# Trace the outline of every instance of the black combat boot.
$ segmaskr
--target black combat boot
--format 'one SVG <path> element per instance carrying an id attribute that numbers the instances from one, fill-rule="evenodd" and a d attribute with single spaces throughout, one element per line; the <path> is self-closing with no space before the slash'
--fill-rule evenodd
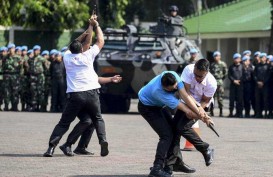
<path id="1" fill-rule="evenodd" d="M 58 147 L 63 151 L 63 153 L 67 156 L 74 156 L 74 155 L 71 149 L 71 144 L 67 143 L 66 143 L 61 146 Z"/>
<path id="2" fill-rule="evenodd" d="M 164 171 L 161 165 L 157 164 L 153 164 L 155 165 L 151 168 L 150 175 L 149 173 L 148 177 L 172 177 L 172 174 L 170 174 Z"/>
<path id="3" fill-rule="evenodd" d="M 223 117 L 223 115 L 222 108 L 218 108 L 220 109 L 219 116 L 219 117 Z"/>
<path id="4" fill-rule="evenodd" d="M 9 111 L 8 104 L 5 104 L 4 111 Z"/>
<path id="5" fill-rule="evenodd" d="M 230 113 L 229 113 L 228 117 L 234 117 L 233 113 L 233 109 L 230 109 Z"/>

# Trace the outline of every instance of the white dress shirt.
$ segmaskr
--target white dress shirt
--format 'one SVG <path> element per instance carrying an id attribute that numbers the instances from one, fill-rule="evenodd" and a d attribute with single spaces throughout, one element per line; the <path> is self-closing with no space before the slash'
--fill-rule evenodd
<path id="1" fill-rule="evenodd" d="M 194 73 L 194 65 L 196 64 L 190 64 L 185 67 L 182 73 L 181 78 L 184 83 L 190 84 L 190 93 L 197 102 L 201 103 L 201 100 L 203 95 L 207 97 L 213 97 L 215 92 L 217 88 L 217 84 L 216 80 L 213 75 L 209 72 L 207 74 L 203 81 L 200 83 L 196 81 Z M 212 98 L 209 103 L 213 102 L 213 98 Z"/>
<path id="2" fill-rule="evenodd" d="M 66 70 L 67 89 L 66 93 L 73 92 L 77 92 L 90 90 L 99 88 L 101 87 L 98 81 L 98 76 L 94 70 L 93 63 L 97 54 L 101 51 L 97 45 L 93 45 L 91 48 L 86 51 L 82 53 L 76 54 L 72 54 L 70 50 L 67 50 L 64 55 L 64 62 Z"/>

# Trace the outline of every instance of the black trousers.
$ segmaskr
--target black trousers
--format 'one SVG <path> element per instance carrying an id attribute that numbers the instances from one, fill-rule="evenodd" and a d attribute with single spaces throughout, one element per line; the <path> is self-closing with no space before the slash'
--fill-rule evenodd
<path id="1" fill-rule="evenodd" d="M 74 128 L 68 137 L 67 142 L 72 144 L 76 142 L 77 138 L 90 126 L 92 122 L 94 123 L 99 141 L 99 142 L 106 141 L 105 123 L 101 115 L 99 96 L 99 91 L 96 89 L 92 90 L 79 92 L 68 93 L 66 106 L 65 107 L 61 118 L 59 122 L 55 127 L 50 137 L 49 144 L 50 145 L 56 146 L 59 142 L 62 137 L 66 132 L 69 128 L 70 125 L 75 119 L 77 115 L 79 117 L 80 121 Z"/>
<path id="2" fill-rule="evenodd" d="M 244 94 L 243 90 L 243 86 L 241 85 L 230 84 L 230 90 L 229 107 L 230 111 L 233 111 L 235 102 L 236 104 L 236 114 L 241 115 L 243 110 L 243 94 Z"/>
<path id="3" fill-rule="evenodd" d="M 153 129 L 158 135 L 159 137 L 159 141 L 157 145 L 157 148 L 154 163 L 163 167 L 164 163 L 166 159 L 167 153 L 171 144 L 173 136 L 172 129 L 170 124 L 162 112 L 162 108 L 161 107 L 151 106 L 147 106 L 140 102 L 139 100 L 138 106 L 138 110 L 139 112 L 143 117 L 150 125 Z"/>
<path id="4" fill-rule="evenodd" d="M 180 149 L 180 139 L 182 135 L 185 139 L 186 139 L 192 144 L 193 144 L 196 149 L 202 153 L 206 151 L 209 146 L 209 144 L 203 141 L 202 140 L 197 133 L 193 130 L 192 126 L 197 121 L 190 119 L 188 119 L 183 111 L 179 110 L 177 110 L 175 116 L 174 116 L 172 124 L 174 136 L 171 146 L 168 152 L 168 157 L 166 163 L 167 166 L 171 166 L 178 162 L 179 163 L 183 163 L 183 160 L 182 155 Z"/>

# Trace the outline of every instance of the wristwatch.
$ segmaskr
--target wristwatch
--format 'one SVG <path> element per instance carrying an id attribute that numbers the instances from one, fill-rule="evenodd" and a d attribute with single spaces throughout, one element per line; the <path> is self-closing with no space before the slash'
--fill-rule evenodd
<path id="1" fill-rule="evenodd" d="M 197 102 L 196 105 L 197 107 L 201 107 L 201 104 Z"/>

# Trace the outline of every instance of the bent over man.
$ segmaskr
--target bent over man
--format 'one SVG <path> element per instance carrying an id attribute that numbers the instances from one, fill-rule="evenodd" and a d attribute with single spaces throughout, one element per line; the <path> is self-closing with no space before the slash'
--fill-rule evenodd
<path id="1" fill-rule="evenodd" d="M 172 175 L 163 170 L 166 156 L 172 142 L 173 137 L 173 133 L 171 125 L 166 117 L 162 112 L 162 107 L 167 106 L 172 109 L 176 108 L 185 112 L 188 117 L 197 117 L 204 118 L 207 116 L 204 110 L 198 109 L 198 108 L 193 100 L 187 93 L 185 90 L 184 85 L 179 76 L 175 72 L 171 71 L 166 71 L 161 74 L 157 76 L 153 79 L 145 86 L 140 90 L 138 94 L 139 98 L 138 109 L 140 113 L 143 117 L 150 125 L 153 129 L 159 136 L 159 142 L 157 146 L 156 154 L 153 166 L 149 175 L 151 177 L 169 177 Z M 174 92 L 178 91 L 180 98 L 184 100 L 188 107 L 177 99 Z"/>

